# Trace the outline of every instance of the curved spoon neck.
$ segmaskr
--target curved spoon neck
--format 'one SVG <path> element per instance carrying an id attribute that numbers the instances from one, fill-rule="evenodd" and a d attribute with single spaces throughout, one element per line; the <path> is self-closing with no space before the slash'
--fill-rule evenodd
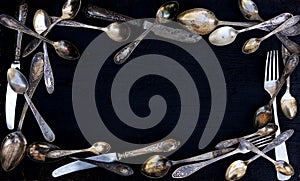
<path id="1" fill-rule="evenodd" d="M 50 25 L 41 35 L 44 36 L 46 36 L 52 29 L 56 24 L 63 20 L 63 19 L 64 18 L 60 17 L 57 19 L 51 24 Z"/>
<path id="2" fill-rule="evenodd" d="M 238 22 L 224 21 L 220 21 L 219 19 L 218 24 L 219 25 L 223 25 L 232 26 L 247 27 L 253 26 L 259 23 L 255 22 Z"/>

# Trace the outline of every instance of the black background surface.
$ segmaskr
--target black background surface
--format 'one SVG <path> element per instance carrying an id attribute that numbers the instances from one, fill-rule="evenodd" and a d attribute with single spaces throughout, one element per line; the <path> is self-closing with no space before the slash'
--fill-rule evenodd
<path id="1" fill-rule="evenodd" d="M 255 110 L 269 100 L 269 96 L 263 88 L 264 65 L 267 51 L 281 48 L 281 44 L 274 36 L 264 42 L 256 53 L 249 55 L 242 54 L 241 49 L 244 42 L 251 37 L 262 37 L 266 32 L 258 31 L 253 31 L 241 34 L 233 44 L 222 47 L 211 46 L 215 53 L 223 69 L 227 88 L 227 107 L 222 126 L 214 140 L 203 150 L 198 150 L 198 144 L 206 122 L 199 122 L 192 136 L 182 148 L 169 158 L 176 160 L 192 156 L 212 150 L 215 144 L 221 140 L 241 136 L 255 131 L 252 125 L 252 117 Z M 72 81 L 77 62 L 63 60 L 56 55 L 53 48 L 48 47 L 55 80 L 55 91 L 52 95 L 48 95 L 43 84 L 38 87 L 33 99 L 35 104 L 56 134 L 55 144 L 65 149 L 76 149 L 89 147 L 89 143 L 84 138 L 77 125 L 72 106 Z M 129 177 L 121 177 L 102 169 L 94 169 L 71 174 L 54 179 L 51 175 L 52 171 L 56 168 L 71 161 L 67 159 L 51 164 L 42 164 L 33 162 L 26 157 L 16 169 L 8 173 L 0 170 L 0 180 L 103 180 L 149 180 L 138 172 L 140 165 L 132 165 L 136 173 Z M 180 100 L 172 84 L 165 79 L 154 76 L 148 76 L 135 83 L 130 96 L 130 103 L 135 113 L 140 116 L 145 116 L 149 114 L 147 107 L 149 97 L 156 94 L 162 95 L 166 100 L 169 106 L 173 106 L 172 112 L 166 114 L 173 120 L 178 118 L 178 109 L 176 105 L 180 104 Z M 0 26 L 0 55 L 1 59 L 0 74 L 0 139 L 4 138 L 10 131 L 6 128 L 5 113 L 6 72 L 14 58 L 16 32 L 7 28 Z M 136 18 L 154 18 L 156 12 L 160 5 L 167 1 L 135 0 L 112 0 L 108 1 L 102 0 L 83 0 L 82 7 L 90 3 L 111 10 Z M 208 1 L 184 0 L 180 2 L 180 12 L 191 8 L 202 7 L 213 11 L 218 19 L 232 21 L 246 21 L 239 11 L 237 1 L 229 0 L 212 0 Z M 48 37 L 52 40 L 65 39 L 75 44 L 82 53 L 93 39 L 99 35 L 98 31 L 82 29 L 55 27 Z M 136 143 L 149 143 L 162 138 L 169 132 L 176 123 L 165 119 L 163 125 L 155 130 L 137 133 L 132 135 L 119 132 L 124 129 L 112 119 L 110 129 L 122 139 Z M 300 131 L 299 115 L 292 121 L 285 118 L 279 109 L 279 118 L 282 130 L 293 128 L 295 132 L 294 136 L 287 142 L 287 146 L 291 164 L 295 167 L 295 174 L 291 180 L 299 180 L 300 158 L 300 145 L 299 141 Z M 256 0 L 260 14 L 265 20 L 284 12 L 300 14 L 300 0 Z M 239 154 L 213 164 L 199 171 L 185 180 L 225 180 L 224 176 L 226 169 L 231 162 L 238 159 L 248 159 L 251 155 L 243 155 Z M 242 180 L 252 181 L 267 180 L 276 180 L 276 173 L 272 164 L 264 159 L 259 159 L 250 165 L 245 176 Z M 37 9 L 44 9 L 51 15 L 60 16 L 64 1 L 56 0 L 47 0 L 41 1 L 33 0 L 27 2 L 29 6 L 29 13 L 26 25 L 32 28 L 33 15 Z M 42 134 L 29 110 L 22 130 L 29 144 L 35 141 L 43 141 Z M 0 1 L 0 12 L 14 16 L 19 2 L 15 1 Z M 299 68 L 296 69 L 292 77 L 292 84 L 291 91 L 299 101 L 300 99 L 299 83 L 300 79 Z M 74 20 L 105 27 L 109 22 L 87 19 L 81 11 Z M 142 55 L 146 46 L 150 52 L 155 52 L 156 48 L 151 41 L 143 41 L 134 56 Z M 191 75 L 199 73 L 200 67 L 194 66 L 195 62 L 189 63 L 189 59 L 176 60 L 187 66 Z M 32 55 L 27 58 L 23 59 L 21 63 L 23 74 L 28 75 Z M 200 93 L 209 108 L 210 103 L 209 99 L 204 97 L 210 93 L 205 80 Z M 24 100 L 23 96 L 19 96 L 17 106 L 17 118 L 19 117 Z M 97 84 L 96 90 L 100 89 L 109 94 L 109 85 L 103 85 Z M 172 54 L 172 47 L 161 43 L 166 54 Z M 23 48 L 32 38 L 25 34 L 23 44 Z M 105 117 L 110 117 L 113 111 L 100 111 Z M 172 169 L 169 174 L 160 180 L 172 180 L 171 174 Z M 111 67 L 116 67 L 112 62 L 108 62 Z M 203 120 L 208 119 L 203 112 Z M 294 40 L 300 42 L 298 38 L 291 38 Z M 207 41 L 207 36 L 202 37 Z M 162 84 L 164 88 L 158 88 Z M 270 156 L 274 157 L 273 151 Z M 96 95 L 101 97 L 101 93 Z"/>

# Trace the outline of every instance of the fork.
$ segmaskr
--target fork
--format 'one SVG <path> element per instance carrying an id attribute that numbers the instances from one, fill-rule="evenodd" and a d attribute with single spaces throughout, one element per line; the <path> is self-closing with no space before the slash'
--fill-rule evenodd
<path id="1" fill-rule="evenodd" d="M 278 55 L 278 50 L 268 51 L 267 55 L 265 69 L 264 88 L 269 94 L 272 97 L 275 93 L 278 83 L 279 76 Z M 275 148 L 275 152 L 276 160 L 283 160 L 289 163 L 288 155 L 287 152 L 286 145 L 287 144 L 283 143 L 282 144 Z M 278 128 L 275 134 L 275 136 L 277 136 L 281 133 L 278 119 L 277 110 L 277 105 L 276 98 L 275 96 L 272 106 L 273 106 L 274 114 L 274 121 Z M 277 172 L 277 176 L 278 180 L 287 180 L 291 177 L 290 176 L 286 176 L 281 174 Z"/>
<path id="2" fill-rule="evenodd" d="M 190 164 L 182 166 L 178 168 L 173 172 L 172 177 L 175 178 L 184 178 L 189 176 L 201 169 L 215 162 L 233 155 L 238 153 L 242 153 L 244 154 L 250 152 L 244 145 L 240 144 L 239 144 L 238 148 L 228 153 L 212 159 L 206 161 Z M 268 145 L 273 140 L 272 136 L 266 136 L 266 137 L 256 140 L 251 141 L 252 144 L 259 148 L 262 148 Z"/>

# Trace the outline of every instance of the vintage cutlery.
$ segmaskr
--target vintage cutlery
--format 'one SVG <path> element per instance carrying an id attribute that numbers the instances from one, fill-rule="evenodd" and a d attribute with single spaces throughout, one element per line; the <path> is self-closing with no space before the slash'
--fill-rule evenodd
<path id="1" fill-rule="evenodd" d="M 48 94 L 52 94 L 54 90 L 54 78 L 51 65 L 49 59 L 48 53 L 47 46 L 46 42 L 43 42 L 44 60 L 44 80 Z M 50 26 L 51 22 L 50 18 L 46 12 L 40 9 L 41 10 L 37 10 L 34 16 L 33 23 L 34 28 L 37 33 L 40 34 L 41 34 Z"/>
<path id="2" fill-rule="evenodd" d="M 61 17 L 60 17 L 48 27 L 48 29 L 41 34 L 44 37 L 48 34 L 57 23 L 63 20 L 70 19 L 74 18 L 77 14 L 78 13 L 81 6 L 81 0 L 67 0 L 63 6 L 62 9 L 62 13 Z M 42 40 L 35 39 L 29 43 L 25 48 L 22 56 L 25 57 L 27 56 L 31 53 L 39 46 L 42 41 Z M 63 56 L 62 58 L 64 58 Z"/>
<path id="3" fill-rule="evenodd" d="M 137 38 L 132 42 L 123 48 L 118 52 L 116 54 L 114 57 L 114 62 L 117 64 L 121 64 L 125 62 L 129 57 L 135 49 L 139 44 L 146 36 L 151 30 L 154 26 L 160 23 L 160 24 L 168 22 L 168 20 L 170 20 L 174 19 L 178 10 L 179 6 L 179 4 L 175 1 L 169 1 L 161 6 L 157 12 L 155 21 L 150 28 L 145 31 Z"/>
<path id="4" fill-rule="evenodd" d="M 239 144 L 238 148 L 233 151 L 215 158 L 205 161 L 191 164 L 185 165 L 178 168 L 173 172 L 172 177 L 175 178 L 184 178 L 189 176 L 201 169 L 213 163 L 222 159 L 233 155 L 238 153 L 242 153 L 244 154 L 249 152 L 249 151 L 244 145 L 240 144 Z M 264 147 L 273 140 L 271 136 L 267 136 L 257 141 L 254 145 L 260 148 Z"/>
<path id="5" fill-rule="evenodd" d="M 85 10 L 85 13 L 87 17 L 92 18 L 115 22 L 126 22 L 133 25 L 138 26 L 143 26 L 144 29 L 148 29 L 154 24 L 146 20 L 145 21 L 137 19 L 134 19 L 125 15 L 120 14 L 112 11 L 101 8 L 94 5 L 88 5 Z M 151 31 L 156 35 L 160 37 L 177 41 L 185 43 L 195 43 L 199 42 L 202 38 L 201 36 L 182 29 L 175 28 L 162 25 L 158 25 L 154 26 Z"/>
<path id="6" fill-rule="evenodd" d="M 249 141 L 254 141 L 256 139 L 260 138 L 264 136 L 271 135 L 277 131 L 278 127 L 278 126 L 273 123 L 268 123 L 267 125 L 257 130 L 257 132 L 241 137 L 241 138 L 246 139 Z M 234 139 L 225 140 L 218 143 L 215 147 L 216 149 L 220 149 L 227 148 L 235 144 L 239 143 L 239 140 L 240 138 L 232 138 Z"/>
<path id="7" fill-rule="evenodd" d="M 273 26 L 281 24 L 283 22 L 291 17 L 292 15 L 288 13 L 283 13 L 267 21 L 265 21 L 256 25 L 249 27 L 243 29 L 237 30 L 229 26 L 225 26 L 217 29 L 212 32 L 209 37 L 209 41 L 214 45 L 218 46 L 222 46 L 227 45 L 233 42 L 238 34 L 241 33 L 252 30 L 262 27 Z M 283 29 L 285 29 L 286 26 L 285 26 L 280 29 L 276 31 L 278 32 Z M 272 34 L 274 34 L 276 33 L 274 30 Z M 272 35 L 270 34 L 268 34 L 268 37 Z"/>
<path id="8" fill-rule="evenodd" d="M 64 40 L 59 41 L 55 42 L 51 41 L 40 35 L 31 30 L 20 23 L 12 17 L 4 14 L 1 14 L 0 17 L 0 24 L 8 28 L 13 29 L 18 31 L 18 30 L 22 32 L 30 35 L 40 39 L 52 45 L 59 56 L 65 59 L 71 60 L 78 59 L 80 56 L 79 52 L 75 46 L 69 42 Z"/>
<path id="9" fill-rule="evenodd" d="M 53 159 L 46 157 L 47 153 L 48 153 L 53 150 L 58 150 L 60 149 L 58 146 L 51 144 L 47 142 L 36 142 L 31 144 L 27 147 L 26 151 L 28 158 L 30 158 L 32 161 L 44 163 L 49 163 L 57 161 L 62 159 L 63 158 L 57 159 Z"/>
<path id="10" fill-rule="evenodd" d="M 238 180 L 244 176 L 247 170 L 247 166 L 261 156 L 259 155 L 255 155 L 250 159 L 245 161 L 239 160 L 234 161 L 227 169 L 226 171 L 225 178 L 230 181 L 237 180 Z M 287 140 L 293 135 L 294 131 L 294 130 L 291 129 L 284 132 L 279 135 L 269 144 L 261 151 L 264 153 L 266 153 L 270 151 L 279 145 L 283 143 Z"/>
<path id="11" fill-rule="evenodd" d="M 6 120 L 7 128 L 11 130 L 14 129 L 15 119 L 15 112 L 17 97 L 17 93 L 15 93 L 10 87 L 8 83 L 7 85 L 7 89 L 6 93 L 5 106 Z M 20 57 L 21 51 L 22 37 L 23 33 L 20 31 L 18 31 L 17 36 L 17 40 L 15 52 L 15 60 L 12 62 L 11 67 L 12 68 L 16 68 L 20 69 Z M 18 18 L 19 22 L 23 24 L 25 24 L 26 19 L 28 11 L 28 6 L 26 3 L 19 5 Z"/>
<path id="12" fill-rule="evenodd" d="M 259 47 L 261 42 L 265 40 L 271 36 L 283 30 L 296 24 L 300 20 L 300 16 L 298 15 L 297 15 L 290 18 L 285 22 L 271 32 L 264 36 L 260 38 L 252 38 L 245 42 L 242 49 L 243 53 L 247 54 L 255 52 Z"/>
<path id="13" fill-rule="evenodd" d="M 287 176 L 291 176 L 294 175 L 294 170 L 292 166 L 288 163 L 287 162 L 282 160 L 278 160 L 276 161 L 271 158 L 261 151 L 250 142 L 246 140 L 242 139 L 240 139 L 240 143 L 246 147 L 249 150 L 263 157 L 271 162 L 275 167 L 276 171 L 282 174 Z"/>
<path id="14" fill-rule="evenodd" d="M 160 155 L 156 155 L 152 156 L 145 161 L 141 168 L 141 173 L 146 176 L 152 178 L 160 178 L 166 175 L 171 167 L 172 166 L 183 163 L 199 161 L 204 160 L 212 159 L 225 154 L 234 150 L 234 148 L 224 148 L 226 149 L 217 150 L 206 153 L 200 155 L 185 159 L 176 161 L 170 160 L 164 156 Z"/>
<path id="15" fill-rule="evenodd" d="M 25 98 L 25 99 L 32 111 L 35 117 L 42 132 L 44 137 L 47 141 L 51 142 L 55 140 L 55 136 L 52 130 L 51 129 L 40 114 L 32 102 L 27 93 L 28 87 L 29 87 L 28 82 L 26 78 L 21 72 L 16 69 L 12 68 L 9 68 L 7 72 L 7 79 L 12 89 L 19 94 L 23 94 Z"/>
<path id="16" fill-rule="evenodd" d="M 297 112 L 297 102 L 295 98 L 295 97 L 292 96 L 290 92 L 290 76 L 289 76 L 286 81 L 286 91 L 282 98 L 281 99 L 280 103 L 282 111 L 287 118 L 292 119 L 296 116 Z M 284 65 L 286 63 L 286 59 L 290 56 L 290 52 L 283 46 L 282 47 L 282 57 Z"/>
<path id="17" fill-rule="evenodd" d="M 118 161 L 125 158 L 133 157 L 146 154 L 157 152 L 169 152 L 175 150 L 179 146 L 180 142 L 173 139 L 169 139 L 140 149 L 129 151 L 122 153 L 111 153 L 90 157 L 86 158 L 88 159 L 103 162 L 111 162 Z M 57 169 L 53 171 L 52 175 L 53 177 L 57 177 L 70 173 L 77 171 L 88 169 L 96 167 L 96 166 L 91 164 L 80 161 L 76 161 L 71 163 L 70 163 L 58 168 Z"/>

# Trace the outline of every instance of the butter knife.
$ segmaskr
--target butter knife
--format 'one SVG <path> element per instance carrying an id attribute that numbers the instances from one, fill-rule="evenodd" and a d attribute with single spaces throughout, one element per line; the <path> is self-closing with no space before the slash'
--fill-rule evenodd
<path id="1" fill-rule="evenodd" d="M 159 152 L 169 152 L 175 150 L 179 146 L 180 142 L 173 139 L 169 139 L 140 149 L 129 151 L 127 151 L 123 153 L 112 153 L 104 154 L 87 158 L 88 159 L 103 162 L 107 162 L 119 161 L 122 159 L 133 157 L 150 153 Z M 58 168 L 52 172 L 52 176 L 54 177 L 58 177 L 66 174 L 78 171 L 92 168 L 96 167 L 98 167 L 93 164 L 88 163 L 80 161 L 75 161 Z"/>
<path id="2" fill-rule="evenodd" d="M 7 84 L 6 99 L 5 105 L 6 119 L 7 128 L 11 130 L 14 129 L 15 119 L 15 112 L 17 97 L 17 93 L 14 92 L 9 85 L 10 84 Z M 21 47 L 22 37 L 23 33 L 20 31 L 18 31 L 17 36 L 17 42 L 15 52 L 15 61 L 11 64 L 11 68 L 16 68 L 20 69 L 20 61 Z M 25 24 L 26 19 L 28 11 L 28 7 L 26 3 L 19 5 L 18 20 L 23 24 Z"/>

